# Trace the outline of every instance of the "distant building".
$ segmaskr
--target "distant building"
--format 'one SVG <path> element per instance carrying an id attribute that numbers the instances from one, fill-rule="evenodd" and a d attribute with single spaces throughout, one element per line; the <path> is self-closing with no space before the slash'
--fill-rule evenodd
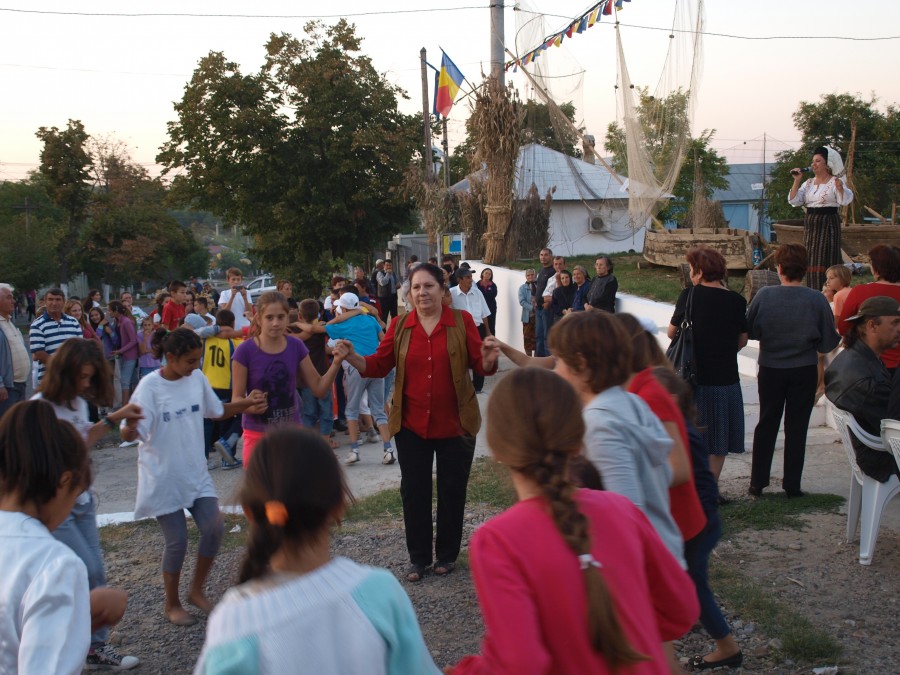
<path id="1" fill-rule="evenodd" d="M 633 228 L 629 225 L 628 197 L 620 182 L 602 165 L 589 163 L 585 160 L 569 156 L 541 145 L 532 143 L 522 146 L 518 156 L 514 191 L 517 199 L 525 199 L 534 182 L 542 199 L 550 188 L 556 188 L 552 200 L 549 227 L 549 246 L 555 254 L 566 255 L 592 254 L 602 252 L 611 253 L 631 250 L 642 251 L 645 231 L 643 227 Z M 453 191 L 467 191 L 470 185 L 467 178 L 451 187 Z"/>
<path id="2" fill-rule="evenodd" d="M 729 184 L 727 189 L 715 190 L 712 199 L 720 202 L 726 219 L 729 223 L 729 227 L 760 233 L 766 240 L 770 240 L 771 222 L 767 217 L 760 220 L 760 208 L 764 184 L 769 183 L 772 163 L 751 163 L 747 164 L 729 164 L 730 173 L 727 177 Z M 765 180 L 763 176 L 765 170 Z"/>

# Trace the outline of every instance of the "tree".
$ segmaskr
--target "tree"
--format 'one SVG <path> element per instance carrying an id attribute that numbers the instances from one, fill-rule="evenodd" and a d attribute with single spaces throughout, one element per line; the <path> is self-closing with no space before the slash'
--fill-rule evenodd
<path id="1" fill-rule="evenodd" d="M 860 211 L 865 204 L 884 214 L 889 214 L 892 206 L 900 197 L 900 112 L 894 104 L 888 105 L 883 112 L 877 109 L 878 100 L 874 95 L 867 101 L 856 95 L 845 93 L 822 95 L 817 103 L 801 101 L 793 116 L 795 127 L 801 132 L 802 144 L 800 148 L 779 153 L 767 189 L 769 215 L 772 219 L 801 218 L 803 213 L 787 204 L 787 197 L 793 180 L 789 173 L 791 168 L 808 166 L 815 147 L 829 145 L 840 152 L 845 161 L 849 150 L 853 121 L 856 125 L 856 142 L 852 180 L 854 184 L 857 218 L 868 213 Z"/>
<path id="2" fill-rule="evenodd" d="M 639 101 L 636 111 L 642 126 L 657 180 L 661 180 L 678 147 L 680 136 L 689 129 L 688 106 L 689 101 L 686 93 L 680 90 L 672 93 L 664 99 L 656 99 L 646 87 L 638 91 Z M 664 221 L 681 221 L 692 203 L 695 192 L 695 161 L 699 162 L 701 182 L 705 198 L 710 198 L 715 189 L 726 189 L 728 185 L 727 176 L 729 171 L 726 159 L 709 146 L 716 131 L 707 129 L 698 136 L 689 140 L 678 178 L 672 191 L 673 197 L 666 208 L 657 215 L 658 219 Z M 612 154 L 611 167 L 620 174 L 628 176 L 627 148 L 625 130 L 614 122 L 608 125 L 605 143 L 606 150 Z"/>
<path id="3" fill-rule="evenodd" d="M 418 150 L 420 131 L 416 117 L 399 113 L 396 98 L 406 95 L 376 72 L 368 57 L 360 53 L 360 41 L 351 25 L 343 20 L 327 28 L 317 21 L 305 24 L 306 36 L 302 41 L 286 34 L 272 35 L 266 46 L 266 61 L 258 73 L 246 76 L 220 52 L 212 52 L 202 59 L 176 108 L 178 119 L 168 124 L 169 138 L 157 158 L 170 171 L 181 167 L 187 172 L 173 182 L 175 189 L 198 208 L 210 210 L 230 224 L 240 224 L 254 239 L 254 251 L 267 269 L 308 283 L 336 258 L 362 254 L 409 222 L 412 206 L 400 193 L 405 169 Z"/>
<path id="4" fill-rule="evenodd" d="M 90 173 L 91 157 L 86 148 L 89 137 L 80 121 L 69 119 L 66 129 L 40 127 L 36 135 L 44 144 L 40 154 L 41 161 L 39 171 L 43 175 L 51 201 L 65 213 L 65 219 L 56 232 L 55 240 L 58 263 L 58 281 L 65 284 L 68 280 L 78 253 L 77 245 L 88 216 L 91 196 Z"/>
<path id="5" fill-rule="evenodd" d="M 46 180 L 40 173 L 31 175 L 27 180 L 19 182 L 0 182 L 0 260 L 2 264 L 1 281 L 21 290 L 39 288 L 58 274 L 56 236 L 65 223 L 65 213 L 53 204 L 47 190 Z"/>

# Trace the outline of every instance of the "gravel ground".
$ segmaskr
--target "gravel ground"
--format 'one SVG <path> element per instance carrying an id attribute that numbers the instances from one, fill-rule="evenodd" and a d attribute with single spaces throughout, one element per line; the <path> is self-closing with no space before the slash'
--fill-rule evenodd
<path id="1" fill-rule="evenodd" d="M 900 672 L 900 660 L 892 640 L 880 637 L 896 635 L 897 589 L 896 571 L 900 556 L 900 536 L 883 531 L 874 566 L 863 569 L 856 561 L 856 548 L 839 540 L 846 517 L 836 514 L 817 514 L 807 517 L 810 526 L 806 531 L 745 532 L 738 541 L 723 541 L 715 554 L 723 564 L 734 566 L 789 603 L 844 644 L 845 654 L 841 672 L 876 673 Z M 162 618 L 162 591 L 159 564 L 162 542 L 158 527 L 152 520 L 102 530 L 110 583 L 127 589 L 131 595 L 128 613 L 111 637 L 123 653 L 141 657 L 140 673 L 190 673 L 203 644 L 205 620 L 190 628 L 176 628 Z M 436 663 L 443 668 L 478 650 L 484 628 L 464 555 L 454 574 L 444 577 L 429 576 L 419 584 L 403 583 L 417 611 L 423 633 Z M 387 568 L 401 578 L 408 566 L 401 520 L 381 522 L 351 523 L 335 534 L 334 552 L 360 562 Z M 736 673 L 810 673 L 812 667 L 836 665 L 823 663 L 799 665 L 780 657 L 778 636 L 765 634 L 750 618 L 733 614 L 726 609 L 726 615 L 745 653 L 744 667 Z M 240 516 L 229 516 L 224 544 L 209 581 L 210 597 L 216 601 L 235 579 L 247 530 Z M 683 664 L 691 655 L 708 652 L 713 644 L 698 626 L 675 645 Z M 470 506 L 466 524 L 466 542 L 476 526 L 494 514 L 495 510 Z M 191 559 L 185 565 L 183 589 L 193 567 Z M 228 531 L 240 525 L 240 532 Z"/>

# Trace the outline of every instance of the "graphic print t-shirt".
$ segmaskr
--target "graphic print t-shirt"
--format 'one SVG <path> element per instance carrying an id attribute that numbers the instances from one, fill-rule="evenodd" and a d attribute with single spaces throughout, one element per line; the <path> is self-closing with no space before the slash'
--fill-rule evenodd
<path id="1" fill-rule="evenodd" d="M 308 350 L 302 341 L 292 336 L 286 336 L 287 344 L 284 350 L 277 354 L 269 354 L 262 351 L 254 340 L 245 341 L 236 348 L 233 359 L 248 369 L 247 392 L 257 389 L 268 395 L 268 407 L 265 413 L 261 415 L 243 414 L 243 427 L 255 431 L 263 432 L 270 426 L 289 422 L 300 423 L 300 409 L 297 392 L 297 373 L 300 362 L 308 356 Z"/>

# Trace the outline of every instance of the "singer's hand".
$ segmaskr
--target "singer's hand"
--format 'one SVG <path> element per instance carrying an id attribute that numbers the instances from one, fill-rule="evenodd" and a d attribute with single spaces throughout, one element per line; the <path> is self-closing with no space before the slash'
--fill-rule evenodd
<path id="1" fill-rule="evenodd" d="M 802 174 L 802 170 L 799 168 L 793 168 L 790 172 L 792 176 L 796 179 L 800 178 Z"/>

